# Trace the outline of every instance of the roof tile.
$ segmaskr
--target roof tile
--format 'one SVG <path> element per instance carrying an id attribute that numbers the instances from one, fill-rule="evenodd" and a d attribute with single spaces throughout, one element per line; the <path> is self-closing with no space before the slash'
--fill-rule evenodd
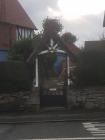
<path id="1" fill-rule="evenodd" d="M 0 0 L 0 21 L 3 22 L 16 25 L 19 26 L 20 26 L 32 29 L 36 29 L 35 25 L 34 24 L 27 14 L 24 9 L 18 1 L 19 0 Z"/>

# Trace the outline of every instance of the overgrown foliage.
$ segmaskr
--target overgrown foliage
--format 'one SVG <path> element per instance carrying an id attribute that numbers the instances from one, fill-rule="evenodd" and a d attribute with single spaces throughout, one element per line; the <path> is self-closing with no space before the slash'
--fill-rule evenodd
<path id="1" fill-rule="evenodd" d="M 61 37 L 62 40 L 66 43 L 71 44 L 69 43 L 73 43 L 77 40 L 76 36 L 69 32 L 65 32 L 67 33 L 64 33 Z"/>
<path id="2" fill-rule="evenodd" d="M 105 85 L 105 48 L 99 47 L 90 47 L 92 48 L 88 48 L 82 49 L 77 57 L 77 66 L 74 72 L 74 84 L 78 86 L 86 86 L 101 85 Z"/>
<path id="3" fill-rule="evenodd" d="M 15 64 L 15 61 L 17 66 L 17 61 L 20 61 L 26 63 L 28 58 L 33 51 L 34 50 L 33 45 L 33 40 L 31 39 L 24 39 L 26 40 L 17 41 L 13 44 L 9 51 L 9 58 L 7 58 L 11 61 L 14 61 Z M 34 57 L 30 62 L 26 64 L 28 67 L 28 69 L 30 73 L 30 74 L 31 79 L 32 81 L 35 76 L 35 67 L 34 62 L 35 64 Z M 23 65 L 20 65 L 19 73 L 20 71 L 20 74 L 22 69 L 21 66 Z M 16 76 L 15 78 L 17 78 Z M 27 70 L 27 67 L 26 68 Z"/>
<path id="4" fill-rule="evenodd" d="M 9 61 L 5 62 L 0 62 L 0 92 L 9 92 L 7 93 L 15 91 L 30 90 L 32 85 L 32 80 L 30 76 L 28 65 L 22 62 L 16 61 Z"/>
<path id="5" fill-rule="evenodd" d="M 60 44 L 59 47 L 61 47 L 62 46 L 60 42 L 63 41 L 66 43 L 74 43 L 76 40 L 76 36 L 69 32 L 65 33 L 64 33 L 61 37 L 59 33 L 62 31 L 63 27 L 59 19 L 53 18 L 55 19 L 51 18 L 46 18 L 45 20 L 44 18 L 42 25 L 43 29 L 40 33 L 36 34 L 34 34 L 34 38 L 32 39 L 27 39 L 19 41 L 16 41 L 12 46 L 9 51 L 9 60 L 18 60 L 26 62 L 29 57 L 29 60 L 32 60 L 30 56 L 35 56 L 32 54 L 36 54 L 44 50 L 48 49 L 48 45 L 51 39 L 51 37 L 54 41 L 56 43 Z"/>
<path id="6" fill-rule="evenodd" d="M 43 32 L 49 34 L 57 34 L 62 31 L 63 27 L 61 23 L 59 22 L 61 21 L 57 19 L 47 18 L 43 21 L 43 26 L 42 24 L 43 28 Z"/>
<path id="7" fill-rule="evenodd" d="M 54 44 L 56 44 L 57 43 L 59 48 L 64 48 L 61 46 L 65 46 L 64 43 L 60 43 L 64 41 L 65 43 L 69 42 L 70 43 L 74 43 L 76 39 L 76 38 L 73 34 L 69 33 L 65 33 L 61 38 L 60 33 L 61 32 L 63 28 L 62 24 L 61 24 L 59 19 L 46 18 L 43 22 L 42 24 L 43 28 L 42 32 L 41 32 L 38 34 L 34 34 L 34 38 L 32 39 L 28 39 L 15 42 L 11 48 L 10 47 L 9 54 L 9 60 L 12 60 L 17 61 L 17 60 L 28 63 L 28 65 L 30 70 L 30 74 L 33 79 L 34 79 L 35 75 L 35 55 L 36 57 L 38 53 L 44 50 L 48 49 L 48 46 L 52 38 L 54 40 Z M 49 65 L 48 65 L 46 69 L 49 69 Z M 45 59 L 44 63 L 46 61 Z M 47 66 L 47 61 L 46 64 Z"/>
<path id="8" fill-rule="evenodd" d="M 19 60 L 25 62 L 26 62 L 27 59 L 32 52 L 33 52 L 32 39 L 24 39 L 26 40 L 17 41 L 13 44 L 9 51 L 9 60 Z"/>

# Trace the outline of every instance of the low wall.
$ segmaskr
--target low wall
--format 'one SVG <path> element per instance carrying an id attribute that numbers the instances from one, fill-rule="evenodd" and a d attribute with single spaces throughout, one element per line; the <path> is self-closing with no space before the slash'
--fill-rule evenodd
<path id="1" fill-rule="evenodd" d="M 0 111 L 12 111 L 23 110 L 26 106 L 27 99 L 28 101 L 30 97 L 30 91 L 26 91 L 28 92 L 15 92 L 11 93 L 13 92 L 9 93 L 2 93 L 4 94 L 0 93 Z"/>
<path id="2" fill-rule="evenodd" d="M 89 87 L 91 88 L 76 89 L 70 88 L 68 89 L 67 98 L 68 108 L 71 109 L 73 107 L 77 107 L 78 109 L 78 107 L 86 109 L 105 109 L 105 87 Z"/>
<path id="3" fill-rule="evenodd" d="M 2 93 L 4 94 L 0 93 L 0 111 L 4 111 L 2 112 L 9 111 L 38 111 L 40 106 L 39 97 L 37 94 L 37 92 L 32 90 L 33 91 L 26 91 L 22 92 L 21 90 L 20 92 Z"/>
<path id="4" fill-rule="evenodd" d="M 105 87 L 89 87 L 91 88 L 87 88 L 77 89 L 69 88 L 67 94 L 67 103 L 68 109 L 74 109 L 74 110 L 79 108 L 80 109 L 105 109 Z M 39 92 L 38 88 L 33 88 L 32 91 L 22 92 L 0 94 L 0 111 L 11 111 L 9 110 L 15 111 L 20 110 L 24 110 L 28 111 L 28 109 L 32 111 L 36 111 L 36 112 L 40 110 L 40 99 Z"/>

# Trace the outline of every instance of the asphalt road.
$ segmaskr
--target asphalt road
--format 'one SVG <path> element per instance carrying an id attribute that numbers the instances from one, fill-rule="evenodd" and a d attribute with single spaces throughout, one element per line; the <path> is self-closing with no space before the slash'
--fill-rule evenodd
<path id="1" fill-rule="evenodd" d="M 46 123 L 42 123 L 24 124 L 13 124 L 15 125 L 9 124 L 0 124 L 0 140 L 39 140 L 45 139 L 43 140 L 91 140 L 96 139 L 101 140 L 101 139 L 105 140 L 105 122 L 48 122 Z"/>

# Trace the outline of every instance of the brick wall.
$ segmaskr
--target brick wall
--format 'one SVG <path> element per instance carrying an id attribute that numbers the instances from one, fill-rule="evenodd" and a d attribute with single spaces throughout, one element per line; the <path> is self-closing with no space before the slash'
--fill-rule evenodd
<path id="1" fill-rule="evenodd" d="M 1 23 L 0 24 L 0 49 L 3 50 L 9 50 L 7 49 L 11 46 L 12 42 L 16 39 L 16 27 L 12 25 Z"/>

